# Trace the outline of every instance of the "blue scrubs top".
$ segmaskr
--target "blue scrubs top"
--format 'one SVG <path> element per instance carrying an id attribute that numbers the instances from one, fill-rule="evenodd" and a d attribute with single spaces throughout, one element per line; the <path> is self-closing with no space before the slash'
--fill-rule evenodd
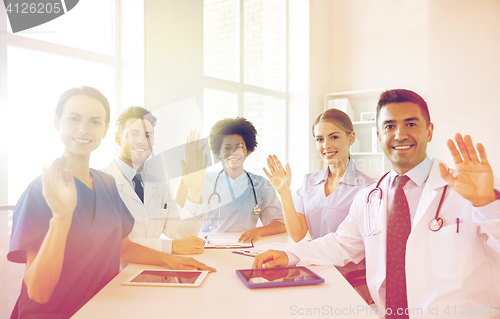
<path id="1" fill-rule="evenodd" d="M 131 232 L 134 223 L 134 219 L 119 196 L 113 176 L 97 170 L 91 170 L 95 192 L 91 190 L 76 178 L 75 182 L 77 193 L 77 202 L 67 239 L 61 275 L 52 295 L 47 304 L 40 304 L 30 299 L 27 292 L 27 288 L 23 281 L 17 309 L 20 317 L 36 313 L 37 318 L 68 318 L 72 315 L 89 300 L 119 272 L 121 247 L 121 240 Z M 14 209 L 12 234 L 8 258 L 11 262 L 25 263 L 27 251 L 39 251 L 48 229 L 52 213 L 42 194 L 41 176 L 30 184 L 21 197 Z"/>
<path id="2" fill-rule="evenodd" d="M 216 193 L 221 196 L 220 221 L 218 217 L 218 200 L 217 196 L 211 196 L 214 192 L 214 188 L 215 182 L 220 171 L 212 171 L 207 173 L 202 191 L 203 200 L 206 204 L 207 218 L 202 225 L 201 232 L 243 232 L 255 228 L 258 220 L 260 218 L 264 226 L 276 221 L 284 222 L 281 204 L 274 189 L 269 181 L 264 177 L 251 173 L 249 173 L 255 188 L 258 204 L 261 209 L 260 215 L 256 215 L 253 210 L 256 205 L 251 183 L 246 173 L 242 174 L 233 181 L 224 171 L 220 175 L 216 187 Z M 215 227 L 219 220 L 220 227 L 211 229 L 210 216 Z"/>

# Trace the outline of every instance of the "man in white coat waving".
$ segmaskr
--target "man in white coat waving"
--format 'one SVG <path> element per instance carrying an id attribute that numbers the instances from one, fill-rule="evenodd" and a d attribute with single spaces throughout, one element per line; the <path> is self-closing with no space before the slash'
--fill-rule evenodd
<path id="1" fill-rule="evenodd" d="M 377 133 L 384 152 L 392 164 L 392 170 L 377 183 L 359 192 L 350 208 L 349 214 L 338 230 L 314 241 L 296 244 L 285 251 L 269 251 L 256 257 L 253 268 L 263 268 L 313 264 L 342 266 L 351 261 L 357 263 L 366 257 L 367 285 L 377 308 L 374 313 L 389 317 L 406 318 L 466 317 L 498 318 L 500 299 L 500 217 L 499 185 L 487 160 L 485 149 L 481 144 L 477 144 L 477 152 L 470 137 L 457 134 L 455 138 L 458 149 L 451 139 L 447 144 L 456 165 L 456 170 L 449 169 L 437 159 L 430 159 L 426 153 L 427 143 L 431 141 L 434 127 L 431 122 L 426 102 L 415 92 L 400 89 L 382 92 L 377 108 Z"/>
<path id="2" fill-rule="evenodd" d="M 146 160 L 150 157 L 155 140 L 154 129 L 157 119 L 147 110 L 141 107 L 129 107 L 120 114 L 116 122 L 118 130 L 115 134 L 115 140 L 120 149 L 119 157 L 114 159 L 104 171 L 112 175 L 115 179 L 120 196 L 135 219 L 135 224 L 129 237 L 132 241 L 156 250 L 177 254 L 198 254 L 204 251 L 204 241 L 200 238 L 196 237 L 206 216 L 201 201 L 201 190 L 204 180 L 206 161 L 202 155 L 202 151 L 194 141 L 194 135 L 192 133 L 186 146 L 187 162 L 183 162 L 183 179 L 188 187 L 188 193 L 185 206 L 181 209 L 174 200 L 167 184 L 154 176 L 146 173 L 144 167 Z M 161 233 L 172 239 L 160 239 Z"/>

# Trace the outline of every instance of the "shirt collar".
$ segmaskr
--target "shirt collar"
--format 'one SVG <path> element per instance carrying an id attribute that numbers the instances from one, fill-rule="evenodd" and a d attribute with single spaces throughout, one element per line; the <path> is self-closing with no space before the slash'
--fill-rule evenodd
<path id="1" fill-rule="evenodd" d="M 342 178 L 339 182 L 339 184 L 341 183 L 354 186 L 358 185 L 357 172 L 357 170 L 356 165 L 352 159 L 350 159 L 347 167 Z M 329 171 L 329 167 L 326 168 L 326 169 L 322 171 L 322 174 L 318 174 L 316 181 L 314 181 L 313 185 L 317 185 L 321 183 L 326 183 L 328 177 Z"/>
<path id="2" fill-rule="evenodd" d="M 413 168 L 404 174 L 410 178 L 410 180 L 414 182 L 418 187 L 422 187 L 423 183 L 427 180 L 432 166 L 432 162 L 428 156 L 423 161 Z M 389 181 L 392 189 L 394 187 L 393 183 L 398 174 L 392 167 L 391 169 Z"/>
<path id="3" fill-rule="evenodd" d="M 328 167 L 320 172 L 322 173 L 317 175 L 315 182 L 314 180 L 313 185 L 317 185 L 323 183 L 325 183 L 327 181 L 329 170 L 329 168 Z"/>
<path id="4" fill-rule="evenodd" d="M 131 182 L 135 176 L 138 172 L 133 168 L 128 165 L 119 158 L 116 158 L 115 161 L 120 170 L 125 177 L 126 178 Z M 141 174 L 141 178 L 144 180 L 142 173 L 144 170 L 144 169 L 139 172 Z"/>

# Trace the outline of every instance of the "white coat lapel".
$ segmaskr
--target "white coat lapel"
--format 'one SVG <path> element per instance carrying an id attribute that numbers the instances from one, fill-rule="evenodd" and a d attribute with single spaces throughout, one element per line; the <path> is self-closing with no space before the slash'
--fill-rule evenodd
<path id="1" fill-rule="evenodd" d="M 441 178 L 439 170 L 439 163 L 444 163 L 437 159 L 434 159 L 429 176 L 426 183 L 419 201 L 414 219 L 412 225 L 412 233 L 415 228 L 421 226 L 418 224 L 423 223 L 427 225 L 423 225 L 428 228 L 428 225 L 432 219 L 434 219 L 437 209 L 444 187 L 448 183 L 443 179 Z"/>
<path id="2" fill-rule="evenodd" d="M 153 194 L 157 191 L 158 187 L 156 183 L 155 182 L 145 181 L 144 184 L 144 204 L 147 206 L 149 202 L 153 196 Z"/>
<path id="3" fill-rule="evenodd" d="M 110 173 L 115 179 L 118 190 L 121 196 L 127 196 L 132 199 L 142 204 L 141 200 L 139 198 L 135 192 L 135 191 L 131 186 L 129 182 L 125 177 L 119 168 L 114 160 L 109 164 L 109 165 L 107 169 L 108 173 Z"/>
<path id="4" fill-rule="evenodd" d="M 376 269 L 377 274 L 373 274 L 373 282 L 376 288 L 376 291 L 379 291 L 382 285 L 385 280 L 386 266 L 386 259 L 387 225 L 388 203 L 389 183 L 389 175 L 384 178 L 384 179 L 381 183 L 380 187 L 382 190 L 382 200 L 380 205 L 379 212 L 374 212 L 376 216 L 378 213 L 377 221 L 377 229 L 380 230 L 380 245 L 379 250 L 383 253 L 377 261 L 378 265 L 372 269 Z"/>
<path id="5" fill-rule="evenodd" d="M 381 244 L 385 247 L 386 247 L 387 235 L 387 225 L 388 205 L 389 183 L 389 175 L 388 175 L 381 184 L 381 186 L 380 186 L 383 191 L 382 202 L 381 201 L 380 211 L 379 224 L 378 226 L 381 232 Z M 384 260 L 385 258 L 385 253 L 384 255 Z M 385 264 L 385 259 L 384 261 L 384 266 Z"/>

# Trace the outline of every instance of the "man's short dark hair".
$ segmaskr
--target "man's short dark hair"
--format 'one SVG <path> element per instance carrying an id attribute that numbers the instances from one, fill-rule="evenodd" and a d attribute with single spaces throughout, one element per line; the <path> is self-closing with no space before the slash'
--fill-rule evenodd
<path id="1" fill-rule="evenodd" d="M 210 143 L 210 149 L 214 155 L 218 155 L 220 151 L 222 142 L 224 136 L 237 134 L 242 136 L 249 154 L 253 152 L 258 144 L 256 138 L 257 132 L 254 126 L 251 122 L 246 119 L 242 117 L 237 117 L 235 118 L 226 118 L 215 123 L 211 129 L 209 137 Z"/>
<path id="2" fill-rule="evenodd" d="M 94 99 L 100 102 L 104 106 L 106 114 L 106 118 L 105 121 L 108 126 L 110 119 L 110 108 L 109 103 L 106 97 L 98 90 L 92 87 L 84 86 L 80 87 L 74 88 L 68 90 L 62 94 L 58 101 L 55 112 L 56 117 L 59 119 L 61 118 L 63 111 L 65 102 L 71 97 L 78 95 L 86 96 Z"/>
<path id="3" fill-rule="evenodd" d="M 392 90 L 388 90 L 382 93 L 381 93 L 377 107 L 376 113 L 377 127 L 378 123 L 379 115 L 380 111 L 385 105 L 393 103 L 410 102 L 418 105 L 424 118 L 426 122 L 427 127 L 431 124 L 430 116 L 427 104 L 423 98 L 419 95 L 411 90 L 401 89 L 396 89 Z"/>
<path id="4" fill-rule="evenodd" d="M 124 131 L 126 123 L 129 119 L 143 119 L 149 121 L 153 127 L 156 125 L 157 119 L 156 117 L 152 115 L 149 111 L 142 107 L 137 106 L 133 106 L 124 110 L 118 117 L 116 121 L 117 130 L 121 136 Z"/>

